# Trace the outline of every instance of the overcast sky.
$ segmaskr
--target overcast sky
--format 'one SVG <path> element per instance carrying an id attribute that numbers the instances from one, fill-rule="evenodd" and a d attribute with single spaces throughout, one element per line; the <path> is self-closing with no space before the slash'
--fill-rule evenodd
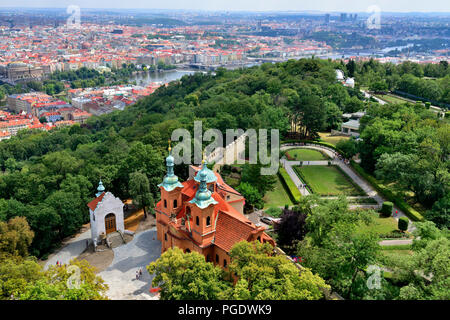
<path id="1" fill-rule="evenodd" d="M 160 9 L 176 9 L 236 11 L 238 10 L 247 11 L 302 11 L 311 10 L 326 11 L 349 12 L 365 12 L 368 7 L 372 5 L 376 5 L 380 7 L 381 11 L 390 12 L 450 12 L 450 0 L 342 0 L 338 1 L 334 0 L 167 0 L 163 1 L 159 0 L 49 0 L 0 0 L 0 7 L 66 7 L 70 5 L 78 5 L 82 8 L 137 8 Z"/>

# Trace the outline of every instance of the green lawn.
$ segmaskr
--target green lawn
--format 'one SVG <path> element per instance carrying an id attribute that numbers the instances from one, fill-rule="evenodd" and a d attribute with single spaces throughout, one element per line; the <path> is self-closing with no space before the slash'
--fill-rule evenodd
<path id="1" fill-rule="evenodd" d="M 382 254 L 388 257 L 409 256 L 412 255 L 413 251 L 411 250 L 382 250 Z"/>
<path id="2" fill-rule="evenodd" d="M 325 196 L 332 196 L 341 195 L 354 196 L 365 195 L 364 191 L 359 188 L 359 186 L 355 185 L 349 177 L 336 166 L 301 166 L 294 167 L 295 171 L 299 175 L 301 180 L 304 180 L 306 184 L 310 187 L 313 193 Z"/>
<path id="3" fill-rule="evenodd" d="M 293 159 L 301 161 L 315 161 L 326 160 L 330 158 L 326 155 L 317 150 L 304 148 L 297 148 L 295 149 L 291 149 L 286 152 Z"/>
<path id="4" fill-rule="evenodd" d="M 287 204 L 292 207 L 293 203 L 290 198 L 278 175 L 275 175 L 276 179 L 274 190 L 267 192 L 264 198 L 265 206 L 264 204 L 264 209 L 270 208 L 273 207 L 284 207 L 286 203 Z"/>
<path id="5" fill-rule="evenodd" d="M 394 104 L 402 104 L 407 102 L 409 102 L 405 100 L 394 96 L 392 95 L 374 95 L 377 97 L 382 100 L 386 101 L 387 103 Z"/>
<path id="6" fill-rule="evenodd" d="M 388 234 L 398 229 L 397 225 L 397 221 L 392 217 L 381 217 L 380 218 L 378 214 L 374 214 L 374 222 L 369 225 L 362 223 L 358 226 L 356 232 L 359 233 L 365 233 L 369 231 L 373 231 L 377 234 L 379 235 L 383 235 Z"/>
<path id="7" fill-rule="evenodd" d="M 347 136 L 332 136 L 331 137 L 330 132 L 319 132 L 319 135 L 322 141 L 328 143 L 333 144 L 335 147 L 337 143 L 342 140 L 347 140 L 351 138 Z"/>

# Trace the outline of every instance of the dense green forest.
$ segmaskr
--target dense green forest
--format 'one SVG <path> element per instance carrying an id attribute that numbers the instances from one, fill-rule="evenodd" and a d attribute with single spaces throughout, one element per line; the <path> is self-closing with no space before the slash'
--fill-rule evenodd
<path id="1" fill-rule="evenodd" d="M 357 63 L 351 60 L 345 67 L 344 71 L 348 72 L 348 76 L 355 77 L 356 82 L 361 86 L 366 86 L 373 91 L 377 91 L 398 90 L 405 93 L 416 96 L 420 100 L 429 100 L 435 102 L 444 104 L 447 109 L 450 102 L 450 68 L 447 61 L 442 61 L 437 64 L 420 64 L 407 61 L 397 65 L 390 63 L 380 63 L 374 60 L 371 60 Z"/>
<path id="2" fill-rule="evenodd" d="M 228 128 L 279 129 L 282 137 L 288 132 L 295 129 L 303 140 L 316 138 L 319 131 L 340 128 L 342 112 L 352 112 L 369 108 L 376 117 L 376 104 L 364 100 L 358 90 L 345 87 L 335 81 L 335 69 L 340 68 L 349 73 L 347 66 L 339 62 L 316 59 L 302 59 L 232 71 L 223 69 L 217 70 L 216 75 L 199 73 L 181 78 L 179 82 L 173 82 L 124 110 L 99 117 L 93 117 L 84 125 L 58 129 L 51 132 L 23 131 L 9 140 L 0 142 L 0 164 L 2 171 L 0 178 L 0 220 L 6 221 L 17 216 L 25 216 L 35 234 L 30 250 L 32 254 L 39 257 L 48 253 L 65 237 L 71 235 L 89 220 L 86 203 L 92 199 L 100 177 L 108 190 L 123 199 L 129 198 L 129 175 L 140 170 L 147 175 L 154 198 L 158 199 L 158 184 L 165 173 L 164 158 L 167 142 L 175 128 L 186 128 L 192 131 L 194 120 L 203 120 L 203 130 L 217 128 L 223 131 Z M 425 138 L 436 133 L 428 133 L 427 129 L 448 132 L 448 123 L 442 130 L 443 121 L 434 118 L 425 110 L 418 116 L 431 125 L 427 127 L 418 124 L 416 144 L 420 145 Z M 395 153 L 396 149 L 386 149 L 385 140 L 380 140 L 378 145 L 368 144 L 365 150 L 363 163 L 368 170 L 373 171 L 384 150 Z M 433 194 L 422 199 L 428 207 L 448 191 L 448 180 L 439 180 L 444 189 L 434 185 L 431 187 Z M 448 173 L 448 149 L 441 145 L 442 153 L 439 157 L 442 164 L 439 170 Z M 186 166 L 177 166 L 176 171 L 181 178 L 187 178 Z M 405 127 L 405 139 L 409 139 L 408 124 L 394 124 Z M 267 188 L 257 188 L 262 198 Z M 367 121 L 367 131 L 373 123 Z M 387 127 L 393 120 L 385 120 Z"/>

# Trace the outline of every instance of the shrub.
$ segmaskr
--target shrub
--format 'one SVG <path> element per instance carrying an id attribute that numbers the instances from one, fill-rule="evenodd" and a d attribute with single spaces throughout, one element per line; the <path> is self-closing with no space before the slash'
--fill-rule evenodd
<path id="1" fill-rule="evenodd" d="M 404 217 L 400 217 L 402 218 L 399 218 L 398 223 L 398 229 L 404 232 L 405 231 L 408 229 L 409 222 L 408 218 Z"/>
<path id="2" fill-rule="evenodd" d="M 361 166 L 352 160 L 351 161 L 351 165 L 356 172 L 366 180 L 383 196 L 393 203 L 408 216 L 411 220 L 416 221 L 424 221 L 424 217 L 416 210 L 413 208 L 402 199 L 396 195 L 389 189 L 383 185 L 371 175 L 367 174 Z"/>
<path id="3" fill-rule="evenodd" d="M 393 203 L 387 201 L 383 203 L 380 211 L 384 217 L 390 217 L 392 215 L 393 209 Z"/>
<path id="4" fill-rule="evenodd" d="M 430 109 L 431 105 L 431 103 L 429 102 L 425 102 L 425 107 L 428 109 Z"/>
<path id="5" fill-rule="evenodd" d="M 281 216 L 282 210 L 281 208 L 270 208 L 266 210 L 265 209 L 265 213 L 270 216 L 277 218 Z"/>
<path id="6" fill-rule="evenodd" d="M 298 189 L 292 181 L 289 175 L 285 169 L 284 168 L 280 168 L 279 170 L 279 174 L 281 178 L 280 180 L 282 181 L 289 191 L 290 195 L 291 196 L 294 203 L 298 203 L 300 201 L 301 195 L 300 191 Z"/>

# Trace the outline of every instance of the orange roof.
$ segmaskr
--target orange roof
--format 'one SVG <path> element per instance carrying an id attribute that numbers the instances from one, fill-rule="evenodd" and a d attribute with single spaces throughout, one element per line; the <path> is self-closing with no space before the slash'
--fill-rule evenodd
<path id="1" fill-rule="evenodd" d="M 87 204 L 89 208 L 93 211 L 95 211 L 96 208 L 98 204 L 103 198 L 105 194 L 105 192 L 102 193 L 102 194 Z"/>

